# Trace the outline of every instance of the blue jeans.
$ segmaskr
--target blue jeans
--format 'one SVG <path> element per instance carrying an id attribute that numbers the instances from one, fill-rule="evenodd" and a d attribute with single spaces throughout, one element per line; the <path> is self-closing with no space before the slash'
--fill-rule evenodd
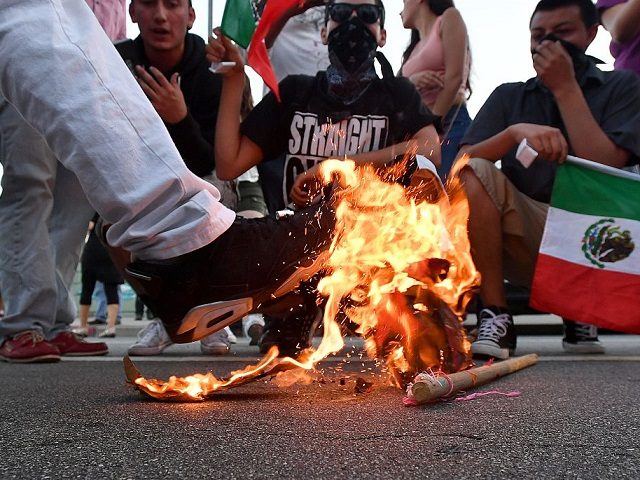
<path id="1" fill-rule="evenodd" d="M 104 288 L 104 284 L 101 282 L 96 282 L 95 288 L 93 294 L 93 295 L 97 300 L 97 306 L 95 315 L 95 319 L 104 323 L 106 323 L 107 319 L 107 302 Z M 122 299 L 120 293 L 118 296 L 118 310 L 117 321 L 119 322 L 122 317 L 121 313 L 122 307 Z M 118 294 L 120 289 L 118 285 Z"/>
<path id="2" fill-rule="evenodd" d="M 0 340 L 27 330 L 37 331 L 50 338 L 67 329 L 76 316 L 75 303 L 70 290 L 89 222 L 93 212 L 75 175 L 60 164 L 41 136 L 25 122 L 15 109 L 0 97 L 0 161 L 3 165 L 2 190 L 0 197 L 0 287 L 5 303 L 5 315 L 0 321 Z"/>
<path id="3" fill-rule="evenodd" d="M 445 132 L 448 132 L 442 142 L 441 149 L 441 165 L 438 169 L 438 174 L 444 183 L 447 177 L 459 150 L 459 145 L 467 130 L 471 123 L 471 119 L 465 104 L 462 104 L 458 111 L 458 105 L 453 105 L 443 120 L 443 128 Z"/>

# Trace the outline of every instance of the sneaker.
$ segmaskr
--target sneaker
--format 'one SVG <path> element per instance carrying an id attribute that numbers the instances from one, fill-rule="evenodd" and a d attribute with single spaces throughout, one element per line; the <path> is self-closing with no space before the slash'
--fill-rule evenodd
<path id="1" fill-rule="evenodd" d="M 478 319 L 478 332 L 477 339 L 471 344 L 471 351 L 474 356 L 487 357 L 493 357 L 499 359 L 506 359 L 515 352 L 516 344 L 516 338 L 515 329 L 512 317 L 509 313 L 497 313 L 489 308 L 484 308 L 480 313 Z"/>
<path id="2" fill-rule="evenodd" d="M 79 337 L 84 338 L 90 336 L 90 328 L 88 327 L 83 327 L 79 326 L 81 327 L 75 327 L 71 329 L 72 333 Z"/>
<path id="3" fill-rule="evenodd" d="M 61 355 L 70 356 L 80 356 L 103 355 L 108 353 L 108 346 L 102 342 L 88 342 L 84 340 L 79 336 L 70 331 L 66 331 L 60 333 L 50 340 L 50 343 L 56 346 L 59 350 Z"/>
<path id="4" fill-rule="evenodd" d="M 225 328 L 208 336 L 203 338 L 200 342 L 200 348 L 202 353 L 206 355 L 224 355 L 230 352 L 231 339 L 232 333 L 228 327 Z"/>
<path id="5" fill-rule="evenodd" d="M 116 336 L 116 331 L 115 327 L 111 328 L 107 327 L 97 336 L 100 338 L 115 338 Z"/>
<path id="6" fill-rule="evenodd" d="M 4 341 L 0 349 L 0 359 L 8 362 L 19 363 L 46 362 L 55 362 L 60 360 L 60 352 L 58 348 L 51 343 L 46 341 L 40 333 L 33 331 L 26 331 Z"/>
<path id="7" fill-rule="evenodd" d="M 134 319 L 136 321 L 141 321 L 143 318 L 143 314 L 141 313 L 136 313 Z"/>
<path id="8" fill-rule="evenodd" d="M 170 338 L 176 343 L 186 343 L 201 339 L 239 320 L 248 313 L 271 308 L 283 297 L 297 288 L 301 281 L 306 280 L 323 268 L 336 217 L 328 202 L 323 202 L 279 220 L 269 217 L 248 220 L 238 217 L 231 227 L 213 242 L 195 251 L 170 260 L 154 262 L 136 261 L 124 267 L 127 256 L 117 249 L 110 249 L 112 257 L 123 270 L 124 276 L 141 298 L 162 321 Z"/>
<path id="9" fill-rule="evenodd" d="M 263 334 L 265 322 L 262 314 L 250 314 L 242 319 L 243 332 L 246 337 L 250 339 L 249 345 L 258 345 L 259 339 Z"/>
<path id="10" fill-rule="evenodd" d="M 162 353 L 162 351 L 173 343 L 169 337 L 160 320 L 153 320 L 145 328 L 138 332 L 136 343 L 128 349 L 128 354 L 132 356 L 141 356 L 158 355 Z"/>
<path id="11" fill-rule="evenodd" d="M 322 321 L 322 310 L 315 304 L 311 305 L 307 303 L 305 307 L 283 318 L 267 317 L 267 321 L 265 325 L 264 332 L 259 342 L 260 353 L 266 353 L 273 346 L 278 346 L 280 356 L 294 357 L 304 350 L 312 345 L 312 340 L 316 330 Z"/>
<path id="12" fill-rule="evenodd" d="M 598 339 L 598 329 L 596 326 L 563 319 L 565 333 L 562 342 L 563 349 L 568 353 L 585 354 L 601 354 L 605 352 L 604 347 Z"/>

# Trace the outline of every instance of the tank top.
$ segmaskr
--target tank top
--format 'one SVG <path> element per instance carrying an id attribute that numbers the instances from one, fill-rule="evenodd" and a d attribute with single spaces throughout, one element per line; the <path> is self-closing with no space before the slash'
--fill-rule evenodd
<path id="1" fill-rule="evenodd" d="M 430 33 L 426 38 L 420 40 L 403 66 L 401 72 L 404 77 L 410 77 L 416 73 L 428 70 L 436 72 L 443 78 L 445 74 L 444 51 L 441 35 L 441 28 L 442 16 L 438 16 Z M 442 89 L 438 87 L 418 89 L 424 103 L 431 107 L 435 102 Z M 470 69 L 470 57 L 468 49 L 465 53 L 465 59 L 462 79 L 458 94 L 464 96 L 467 88 L 466 86 Z"/>

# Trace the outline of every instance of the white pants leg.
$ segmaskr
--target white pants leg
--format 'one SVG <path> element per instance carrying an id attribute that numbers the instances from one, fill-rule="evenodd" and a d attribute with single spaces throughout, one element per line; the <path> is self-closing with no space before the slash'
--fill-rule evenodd
<path id="1" fill-rule="evenodd" d="M 217 189 L 191 173 L 184 164 L 162 122 L 102 30 L 84 0 L 3 0 L 0 4 L 0 90 L 32 126 L 42 134 L 58 159 L 77 176 L 91 204 L 111 226 L 108 233 L 108 243 L 127 249 L 140 259 L 165 259 L 189 252 L 208 244 L 229 228 L 235 217 L 234 213 L 221 205 Z"/>

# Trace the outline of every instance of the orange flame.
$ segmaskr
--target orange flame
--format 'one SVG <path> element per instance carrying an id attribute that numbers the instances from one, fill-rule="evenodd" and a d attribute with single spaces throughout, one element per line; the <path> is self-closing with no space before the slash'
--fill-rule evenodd
<path id="1" fill-rule="evenodd" d="M 478 284 L 479 276 L 472 261 L 467 233 L 468 204 L 461 188 L 455 181 L 448 185 L 449 196 L 433 191 L 435 183 L 414 181 L 421 175 L 415 175 L 410 188 L 406 189 L 397 183 L 383 181 L 372 167 L 357 168 L 351 160 L 327 160 L 321 164 L 321 173 L 327 184 L 337 179 L 342 188 L 337 192 L 336 225 L 325 276 L 319 281 L 318 290 L 327 300 L 323 320 L 323 338 L 317 349 L 307 349 L 298 359 L 278 358 L 277 348 L 272 348 L 258 364 L 232 373 L 228 380 L 218 379 L 211 374 L 198 374 L 183 378 L 172 377 L 167 381 L 139 378 L 134 381 L 143 391 L 157 398 L 181 400 L 200 400 L 215 392 L 264 376 L 279 374 L 283 385 L 299 379 L 292 369 L 312 370 L 319 361 L 341 350 L 344 345 L 340 327 L 335 320 L 342 309 L 357 326 L 370 355 L 385 358 L 397 385 L 404 385 L 414 374 L 427 369 L 451 372 L 470 366 L 469 345 L 462 328 L 462 317 L 471 293 Z M 422 180 L 434 180 L 427 175 Z"/>

